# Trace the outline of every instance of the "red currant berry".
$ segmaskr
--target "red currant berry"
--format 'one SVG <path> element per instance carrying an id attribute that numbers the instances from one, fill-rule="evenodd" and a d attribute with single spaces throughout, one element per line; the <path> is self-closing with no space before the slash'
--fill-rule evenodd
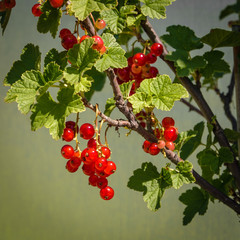
<path id="1" fill-rule="evenodd" d="M 103 46 L 99 51 L 102 56 L 107 50 L 105 46 Z"/>
<path id="2" fill-rule="evenodd" d="M 88 181 L 89 179 L 89 185 L 93 186 L 97 186 L 97 181 L 99 177 L 97 175 L 93 174 L 91 176 L 90 174 Z"/>
<path id="3" fill-rule="evenodd" d="M 90 164 L 95 162 L 98 158 L 98 153 L 96 149 L 94 148 L 87 148 L 87 150 L 85 154 L 85 160 L 87 164 Z"/>
<path id="4" fill-rule="evenodd" d="M 71 165 L 73 166 L 71 167 L 79 167 L 80 166 L 82 161 L 81 162 L 81 158 L 77 157 L 72 156 L 74 157 L 70 158 L 70 160 L 69 160 Z"/>
<path id="5" fill-rule="evenodd" d="M 14 0 L 4 0 L 5 7 L 9 9 L 13 8 L 14 6 L 15 8 L 16 2 L 15 0 Z"/>
<path id="6" fill-rule="evenodd" d="M 173 151 L 175 148 L 175 144 L 171 141 L 167 141 L 165 144 L 165 145 L 169 150 Z"/>
<path id="7" fill-rule="evenodd" d="M 34 4 L 32 8 L 32 14 L 36 17 L 42 16 L 40 15 L 44 12 L 41 11 L 41 4 L 37 3 L 38 4 Z"/>
<path id="8" fill-rule="evenodd" d="M 107 187 L 108 186 L 108 182 L 107 178 L 103 177 L 99 177 L 97 180 L 97 184 L 96 182 L 97 187 L 101 189 Z"/>
<path id="9" fill-rule="evenodd" d="M 151 52 L 147 54 L 146 57 L 146 63 L 152 64 L 156 62 L 157 60 L 157 56 L 153 53 Z"/>
<path id="10" fill-rule="evenodd" d="M 98 175 L 99 177 L 103 177 L 106 178 L 110 175 L 108 173 L 107 175 L 104 171 L 100 171 L 95 168 L 95 172 L 97 176 Z"/>
<path id="11" fill-rule="evenodd" d="M 161 138 L 160 137 L 162 133 L 162 132 L 159 128 L 155 128 L 157 129 L 154 129 L 154 134 L 157 138 Z"/>
<path id="12" fill-rule="evenodd" d="M 149 148 L 151 144 L 152 143 L 147 140 L 145 140 L 142 146 L 143 150 L 147 153 L 149 153 Z"/>
<path id="13" fill-rule="evenodd" d="M 106 158 L 102 157 L 100 158 L 98 158 L 95 162 L 95 168 L 99 171 L 103 171 L 107 166 L 108 162 Z"/>
<path id="14" fill-rule="evenodd" d="M 109 186 L 108 186 L 104 188 L 103 187 L 100 191 L 100 194 L 101 198 L 105 200 L 109 200 L 113 198 L 114 194 L 114 190 Z"/>
<path id="15" fill-rule="evenodd" d="M 73 157 L 74 153 L 74 150 L 72 146 L 70 145 L 64 145 L 61 149 L 61 153 L 64 158 L 69 159 L 72 157 Z"/>
<path id="16" fill-rule="evenodd" d="M 177 138 L 177 131 L 175 127 L 168 127 L 170 128 L 166 128 L 164 131 L 164 137 L 166 141 L 170 141 L 171 142 L 176 140 Z"/>
<path id="17" fill-rule="evenodd" d="M 96 150 L 97 146 L 97 143 L 95 138 L 90 138 L 92 139 L 89 139 L 87 144 L 88 148 L 95 148 Z"/>
<path id="18" fill-rule="evenodd" d="M 125 82 L 129 81 L 130 68 L 128 67 L 127 67 L 120 69 L 120 67 L 117 71 L 117 75 L 121 80 Z"/>
<path id="19" fill-rule="evenodd" d="M 81 153 L 81 159 L 85 165 L 86 163 L 87 165 L 85 156 L 86 155 L 88 148 L 85 148 Z"/>
<path id="20" fill-rule="evenodd" d="M 76 128 L 77 130 L 77 134 L 79 132 L 79 128 L 77 124 L 76 126 L 76 123 L 73 121 L 67 121 L 65 124 L 66 128 L 70 128 L 71 129 L 75 132 Z"/>
<path id="21" fill-rule="evenodd" d="M 157 145 L 159 149 L 163 149 L 165 146 L 165 141 L 163 140 L 159 140 Z"/>
<path id="22" fill-rule="evenodd" d="M 142 53 L 136 53 L 133 57 L 133 63 L 139 66 L 141 66 L 145 65 L 146 61 L 146 56 Z"/>
<path id="23" fill-rule="evenodd" d="M 92 138 L 94 136 L 95 132 L 95 130 L 92 124 L 88 123 L 85 123 L 81 125 L 80 130 L 80 135 L 82 138 L 87 140 Z"/>
<path id="24" fill-rule="evenodd" d="M 82 170 L 84 174 L 89 176 L 93 174 L 94 174 L 95 171 L 94 164 L 83 164 L 82 169 Z"/>
<path id="25" fill-rule="evenodd" d="M 138 65 L 134 64 L 132 64 L 131 68 L 131 72 L 135 74 L 140 74 L 142 71 L 142 67 Z"/>
<path id="26" fill-rule="evenodd" d="M 159 43 L 154 43 L 151 47 L 151 53 L 156 54 L 154 55 L 158 56 L 162 55 L 163 49 L 163 45 Z"/>
<path id="27" fill-rule="evenodd" d="M 151 143 L 150 147 L 149 148 L 149 153 L 152 155 L 156 155 L 160 152 L 160 148 L 159 150 L 157 143 Z"/>
<path id="28" fill-rule="evenodd" d="M 62 6 L 64 1 L 65 0 L 49 0 L 50 4 L 53 8 L 58 8 Z"/>
<path id="29" fill-rule="evenodd" d="M 133 57 L 132 56 L 127 59 L 128 63 L 128 65 L 130 68 L 133 63 Z"/>
<path id="30" fill-rule="evenodd" d="M 76 43 L 77 45 L 77 39 L 72 33 L 71 35 L 67 35 L 63 37 L 61 43 L 64 49 L 65 48 L 67 50 L 71 49 Z"/>
<path id="31" fill-rule="evenodd" d="M 92 48 L 97 50 L 100 51 L 100 50 L 104 45 L 104 43 L 101 37 L 99 36 L 93 36 L 92 38 L 94 39 L 94 43 L 92 47 Z"/>
<path id="32" fill-rule="evenodd" d="M 98 29 L 101 29 L 105 28 L 106 24 L 104 20 L 102 19 L 97 19 L 95 23 L 95 27 Z"/>
<path id="33" fill-rule="evenodd" d="M 166 117 L 162 119 L 162 126 L 165 128 L 167 128 L 175 125 L 175 122 L 173 118 L 169 117 Z"/>
<path id="34" fill-rule="evenodd" d="M 68 35 L 71 35 L 72 34 L 70 30 L 68 28 L 65 28 L 61 29 L 61 30 L 59 34 L 59 36 L 61 39 Z"/>
<path id="35" fill-rule="evenodd" d="M 112 161 L 108 161 L 107 164 L 107 166 L 104 170 L 105 173 L 109 175 L 113 174 L 116 170 L 116 164 Z"/>
<path id="36" fill-rule="evenodd" d="M 104 158 L 108 159 L 110 157 L 111 153 L 110 149 L 108 147 L 104 146 L 102 146 L 101 149 L 101 153 Z"/>
<path id="37" fill-rule="evenodd" d="M 72 141 L 75 135 L 74 131 L 70 128 L 65 128 L 63 132 L 62 139 L 68 142 Z"/>
<path id="38" fill-rule="evenodd" d="M 68 171 L 72 173 L 77 171 L 80 165 L 76 166 L 74 166 L 71 164 L 71 160 L 68 160 L 66 164 L 66 168 Z"/>
<path id="39" fill-rule="evenodd" d="M 151 78 L 153 78 L 157 76 L 159 72 L 157 68 L 155 67 L 150 67 L 149 71 L 150 73 Z"/>
<path id="40" fill-rule="evenodd" d="M 84 40 L 88 38 L 90 38 L 90 36 L 86 35 L 84 35 L 80 38 L 79 43 L 80 43 Z"/>

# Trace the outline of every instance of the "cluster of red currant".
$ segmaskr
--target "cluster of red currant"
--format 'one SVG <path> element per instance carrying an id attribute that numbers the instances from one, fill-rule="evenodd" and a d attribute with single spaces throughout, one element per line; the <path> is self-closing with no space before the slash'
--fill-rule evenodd
<path id="1" fill-rule="evenodd" d="M 0 12 L 3 12 L 7 10 L 8 9 L 12 9 L 14 6 L 15 8 L 16 2 L 15 0 L 3 0 L 1 1 L 0 2 Z"/>
<path id="2" fill-rule="evenodd" d="M 68 160 L 66 164 L 66 169 L 70 172 L 76 172 L 79 168 L 82 162 L 83 163 L 82 170 L 85 175 L 89 176 L 89 184 L 93 186 L 97 186 L 100 190 L 100 196 L 105 200 L 110 200 L 114 195 L 114 191 L 108 184 L 108 177 L 116 171 L 116 164 L 112 161 L 108 160 L 111 154 L 110 149 L 106 146 L 102 145 L 95 137 L 94 139 L 95 131 L 94 126 L 89 123 L 85 123 L 81 125 L 80 130 L 75 122 L 71 121 L 67 121 L 65 124 L 65 128 L 62 137 L 63 140 L 69 142 L 73 140 L 79 131 L 81 138 L 88 140 L 86 148 L 82 152 L 78 149 L 75 151 L 73 147 L 67 144 L 62 147 L 61 152 L 62 156 Z"/>
<path id="3" fill-rule="evenodd" d="M 174 125 L 175 125 L 175 122 L 173 118 L 169 117 L 166 117 L 162 119 L 161 127 L 159 128 L 155 128 L 154 131 L 155 136 L 159 139 L 157 143 L 152 143 L 146 140 L 144 142 L 142 147 L 145 152 L 150 154 L 153 155 L 157 155 L 160 151 L 162 149 L 165 147 L 169 148 L 168 149 L 173 151 L 175 149 L 175 145 L 174 142 L 177 138 L 178 134 L 178 130 L 177 129 Z"/>
<path id="4" fill-rule="evenodd" d="M 114 69 L 116 74 L 117 74 L 119 84 L 130 81 L 131 80 L 135 80 L 131 93 L 132 94 L 134 93 L 136 89 L 140 86 L 140 84 L 144 79 L 156 77 L 158 73 L 158 69 L 155 67 L 150 65 L 157 61 L 157 57 L 161 55 L 163 51 L 163 45 L 159 43 L 155 43 L 151 46 L 150 51 L 148 54 L 141 53 L 136 53 L 135 55 L 128 58 L 128 66 L 124 68 L 118 69 Z"/>

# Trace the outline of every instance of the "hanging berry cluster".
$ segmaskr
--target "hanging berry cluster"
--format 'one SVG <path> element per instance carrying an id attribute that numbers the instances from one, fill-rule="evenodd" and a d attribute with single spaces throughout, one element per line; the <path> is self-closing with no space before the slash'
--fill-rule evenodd
<path id="1" fill-rule="evenodd" d="M 99 132 L 95 129 L 93 125 L 89 123 L 85 123 L 80 126 L 80 129 L 75 122 L 71 121 L 67 121 L 65 124 L 65 128 L 63 132 L 62 139 L 67 142 L 70 142 L 75 139 L 78 133 L 82 139 L 88 140 L 86 148 L 82 151 L 76 146 L 76 150 L 69 144 L 64 145 L 61 150 L 61 153 L 64 158 L 68 160 L 66 164 L 66 169 L 72 173 L 77 171 L 82 163 L 82 171 L 85 175 L 89 176 L 89 184 L 92 186 L 97 186 L 100 190 L 100 196 L 105 200 L 110 200 L 114 195 L 114 191 L 108 184 L 108 177 L 113 174 L 116 170 L 116 166 L 114 162 L 109 160 L 111 153 L 110 149 L 108 148 L 107 144 L 103 145 L 100 143 L 99 136 Z M 97 136 L 94 135 L 97 131 Z"/>
<path id="2" fill-rule="evenodd" d="M 122 68 L 114 69 L 117 76 L 118 83 L 121 84 L 125 82 L 129 82 L 131 80 L 135 80 L 130 95 L 134 93 L 137 88 L 139 87 L 141 82 L 145 79 L 149 78 L 153 78 L 157 76 L 159 72 L 157 68 L 150 65 L 157 61 L 157 57 L 161 55 L 163 51 L 163 45 L 159 43 L 155 43 L 151 46 L 149 54 L 140 53 L 142 52 L 138 53 L 128 58 L 128 66 L 124 68 Z"/>
<path id="3" fill-rule="evenodd" d="M 154 133 L 157 138 L 159 139 L 157 143 L 152 143 L 146 140 L 144 142 L 142 146 L 143 150 L 147 153 L 151 154 L 152 155 L 156 155 L 165 147 L 169 148 L 168 149 L 173 151 L 175 149 L 175 145 L 174 141 L 176 140 L 178 135 L 178 131 L 176 127 L 174 126 L 175 124 L 175 122 L 173 118 L 169 117 L 166 117 L 162 119 L 162 122 L 160 127 L 154 129 Z"/>

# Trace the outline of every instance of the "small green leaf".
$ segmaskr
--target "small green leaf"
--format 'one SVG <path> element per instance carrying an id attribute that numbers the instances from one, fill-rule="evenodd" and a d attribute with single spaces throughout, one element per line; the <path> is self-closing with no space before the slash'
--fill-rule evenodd
<path id="1" fill-rule="evenodd" d="M 221 147 L 219 151 L 219 156 L 220 164 L 227 163 L 232 163 L 234 160 L 233 154 L 229 148 L 227 147 Z"/>
<path id="2" fill-rule="evenodd" d="M 115 0 L 80 0 L 82 1 L 76 0 L 71 0 L 71 4 L 69 6 L 70 11 L 74 13 L 75 17 L 82 21 L 86 19 L 90 13 L 95 11 L 100 12 L 104 10 L 110 9 L 114 8 L 117 4 L 117 1 Z"/>
<path id="3" fill-rule="evenodd" d="M 174 105 L 174 102 L 184 98 L 188 97 L 188 93 L 182 85 L 178 84 L 172 83 L 168 75 L 161 75 L 157 77 L 152 79 L 146 79 L 141 82 L 140 86 L 137 90 L 136 93 L 129 97 L 129 101 L 132 105 L 134 113 L 140 112 L 144 107 L 151 108 L 155 107 L 164 111 L 170 111 Z"/>
<path id="4" fill-rule="evenodd" d="M 74 94 L 74 89 L 68 88 L 62 88 L 58 93 L 57 98 L 58 102 L 55 102 L 52 98 L 49 92 L 47 92 L 40 97 L 32 110 L 31 120 L 32 130 L 34 131 L 44 126 L 49 129 L 50 135 L 52 135 L 53 139 L 57 140 L 61 137 L 65 124 L 66 117 L 68 117 L 71 113 L 75 113 L 85 111 L 85 108 L 83 103 L 78 95 Z"/>
<path id="5" fill-rule="evenodd" d="M 9 9 L 4 10 L 6 11 L 0 12 L 0 17 L 1 17 L 0 21 L 2 30 L 2 35 L 3 35 L 9 21 L 11 14 L 12 9 L 11 9 L 7 8 Z"/>
<path id="6" fill-rule="evenodd" d="M 48 63 L 53 62 L 55 62 L 60 66 L 61 70 L 65 70 L 64 69 L 67 65 L 67 51 L 63 51 L 59 53 L 55 48 L 54 48 L 50 50 L 47 54 L 44 60 L 44 65 L 45 67 Z"/>
<path id="7" fill-rule="evenodd" d="M 192 173 L 192 168 L 193 168 L 192 164 L 188 161 L 181 161 L 183 162 L 179 162 L 176 167 L 176 170 L 171 171 L 171 174 L 172 184 L 175 189 L 179 189 L 183 184 L 187 184 L 195 182 L 195 179 Z"/>
<path id="8" fill-rule="evenodd" d="M 96 69 L 101 72 L 105 71 L 106 70 L 110 67 L 115 68 L 122 68 L 127 66 L 127 60 L 125 56 L 125 52 L 117 42 L 113 35 L 109 33 L 106 33 L 102 35 L 102 38 L 107 49 L 107 53 L 103 54 L 102 58 L 97 61 L 95 65 Z"/>
<path id="9" fill-rule="evenodd" d="M 182 149 L 183 144 L 187 142 L 189 140 L 194 137 L 196 137 L 196 135 L 192 130 L 191 132 L 189 131 L 187 132 L 180 132 L 178 135 L 178 137 L 176 141 L 175 142 L 175 149 L 176 151 L 180 151 L 181 147 Z"/>
<path id="10" fill-rule="evenodd" d="M 34 69 L 35 70 L 40 70 L 40 66 L 41 54 L 39 50 L 39 47 L 32 44 L 27 44 L 24 48 L 20 57 L 20 60 L 19 60 L 15 62 L 14 63 L 11 69 L 4 80 L 4 85 L 11 85 L 15 83 L 17 81 L 21 79 L 21 76 L 25 71 Z"/>
<path id="11" fill-rule="evenodd" d="M 219 19 L 221 20 L 222 19 L 234 13 L 239 14 L 240 12 L 240 3 L 239 1 L 236 3 L 231 5 L 225 6 L 227 7 L 223 9 L 220 13 Z"/>
<path id="12" fill-rule="evenodd" d="M 202 192 L 201 190 L 196 187 L 194 187 L 190 190 L 188 190 L 179 197 L 179 199 L 183 204 L 187 205 L 187 206 L 184 211 L 183 225 L 186 225 L 191 222 L 196 213 L 199 213 L 199 215 L 203 215 L 206 213 L 208 206 L 209 199 L 207 195 Z"/>
<path id="13" fill-rule="evenodd" d="M 37 25 L 37 30 L 41 33 L 45 33 L 50 32 L 53 38 L 55 38 L 58 30 L 58 26 L 60 25 L 60 20 L 62 15 L 62 11 L 61 8 L 54 8 L 50 5 L 49 1 L 44 2 L 41 9 L 43 13 L 40 17 L 39 17 Z"/>
<path id="14" fill-rule="evenodd" d="M 189 28 L 185 26 L 176 25 L 172 25 L 167 28 L 168 34 L 161 37 L 165 42 L 171 46 L 176 49 L 180 49 L 188 52 L 195 49 L 199 49 L 203 47 L 203 45 L 200 41 L 200 38 L 196 37 L 194 31 Z"/>
<path id="15" fill-rule="evenodd" d="M 210 33 L 209 33 L 203 37 L 201 39 L 202 42 L 211 46 L 213 48 L 211 49 L 222 47 L 230 47 L 239 46 L 240 44 L 240 33 L 238 32 L 229 31 L 221 29 L 215 28 L 217 29 L 211 29 Z"/>
<path id="16" fill-rule="evenodd" d="M 172 4 L 175 0 L 139 0 L 144 3 L 141 7 L 141 12 L 146 16 L 148 16 L 153 19 L 153 18 L 162 19 L 166 18 L 166 9 L 165 7 Z"/>
<path id="17" fill-rule="evenodd" d="M 201 143 L 201 139 L 203 134 L 204 128 L 204 122 L 201 122 L 195 125 L 193 130 L 189 130 L 188 133 L 189 135 L 196 134 L 196 136 L 191 138 L 190 140 L 186 141 L 186 143 L 184 143 L 181 149 L 181 151 L 180 155 L 182 159 L 186 160 L 196 149 Z"/>
<path id="18" fill-rule="evenodd" d="M 231 129 L 226 128 L 225 130 L 224 128 L 224 133 L 230 142 L 234 142 L 239 140 L 238 139 L 240 138 L 240 133 Z"/>
<path id="19" fill-rule="evenodd" d="M 110 116 L 113 110 L 115 109 L 116 105 L 116 101 L 112 98 L 108 98 L 106 102 L 105 107 L 104 113 L 106 116 Z"/>

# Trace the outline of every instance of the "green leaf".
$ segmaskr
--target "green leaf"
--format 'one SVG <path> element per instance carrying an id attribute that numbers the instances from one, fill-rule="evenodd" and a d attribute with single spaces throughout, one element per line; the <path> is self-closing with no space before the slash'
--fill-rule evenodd
<path id="1" fill-rule="evenodd" d="M 144 3 L 141 7 L 141 12 L 146 16 L 148 16 L 153 19 L 153 18 L 162 19 L 166 18 L 166 9 L 165 7 L 172 4 L 175 0 L 139 0 Z"/>
<path id="2" fill-rule="evenodd" d="M 172 109 L 175 101 L 188 97 L 188 93 L 182 85 L 178 84 L 173 84 L 170 79 L 168 75 L 161 75 L 157 77 L 152 79 L 146 79 L 141 82 L 140 86 L 137 90 L 135 94 L 134 94 L 129 97 L 129 101 L 132 105 L 134 113 L 140 112 L 144 107 L 151 108 L 155 107 L 164 111 L 168 111 Z"/>
<path id="3" fill-rule="evenodd" d="M 207 123 L 208 133 L 207 139 L 206 148 L 210 148 L 213 143 L 212 136 L 213 129 L 213 125 L 209 123 Z"/>
<path id="4" fill-rule="evenodd" d="M 104 113 L 106 116 L 110 116 L 113 110 L 115 109 L 116 105 L 116 101 L 112 98 L 108 98 L 106 102 L 105 107 Z"/>
<path id="5" fill-rule="evenodd" d="M 183 162 L 179 162 L 176 167 L 176 170 L 171 171 L 171 174 L 172 184 L 175 189 L 179 189 L 184 183 L 187 184 L 195 182 L 195 179 L 192 173 L 192 168 L 193 168 L 192 164 L 188 161 L 181 161 Z"/>
<path id="6" fill-rule="evenodd" d="M 189 130 L 188 133 L 190 135 L 196 134 L 196 136 L 191 138 L 190 140 L 186 141 L 186 143 L 184 143 L 181 149 L 181 151 L 180 155 L 182 159 L 186 160 L 196 149 L 201 143 L 201 141 L 204 129 L 204 122 L 201 122 L 195 125 L 193 130 Z"/>
<path id="7" fill-rule="evenodd" d="M 203 45 L 200 40 L 200 38 L 196 37 L 194 31 L 189 28 L 185 26 L 176 25 L 172 25 L 167 28 L 168 34 L 161 37 L 165 42 L 174 48 L 184 50 L 188 52 L 195 49 L 199 49 L 203 47 Z"/>
<path id="8" fill-rule="evenodd" d="M 207 61 L 207 65 L 200 71 L 203 77 L 204 76 L 205 78 L 209 78 L 216 72 L 221 72 L 228 73 L 231 71 L 230 68 L 229 64 L 222 59 L 222 58 L 224 54 L 223 52 L 215 50 L 215 51 L 206 52 L 203 56 L 206 61 Z"/>
<path id="9" fill-rule="evenodd" d="M 2 30 L 2 35 L 3 35 L 9 21 L 11 14 L 12 9 L 6 9 L 6 11 L 0 12 L 0 17 L 1 17 L 0 21 Z"/>
<path id="10" fill-rule="evenodd" d="M 200 152 L 197 154 L 198 162 L 201 167 L 204 166 L 210 168 L 211 171 L 216 174 L 219 174 L 219 168 L 221 164 L 220 163 L 219 158 L 214 150 L 210 149 L 204 149 L 204 150 Z"/>
<path id="11" fill-rule="evenodd" d="M 146 19 L 146 17 L 144 15 L 140 14 L 136 16 L 135 15 L 129 16 L 127 17 L 126 22 L 127 20 L 127 25 L 128 27 L 132 26 L 136 26 L 140 25 L 141 21 Z"/>
<path id="12" fill-rule="evenodd" d="M 50 86 L 61 79 L 63 75 L 62 76 L 62 71 L 60 71 L 59 66 L 52 62 L 48 65 L 46 67 L 43 75 L 38 71 L 34 70 L 30 71 L 26 71 L 26 72 L 22 74 L 22 79 L 15 82 L 9 90 L 5 99 L 6 102 L 11 102 L 16 101 L 18 104 L 18 108 L 23 114 L 27 114 L 31 109 L 32 106 L 35 102 L 36 97 L 39 95 L 44 93 L 49 87 Z"/>
<path id="13" fill-rule="evenodd" d="M 188 190 L 179 197 L 179 199 L 183 204 L 187 205 L 187 206 L 184 211 L 183 225 L 186 225 L 191 222 L 196 213 L 199 213 L 199 215 L 203 215 L 206 213 L 208 206 L 209 199 L 207 195 L 202 192 L 201 190 L 196 187 L 194 187 L 190 190 Z"/>
<path id="14" fill-rule="evenodd" d="M 220 12 L 219 20 L 220 18 L 220 20 L 234 13 L 239 14 L 240 12 L 240 3 L 238 0 L 238 2 L 232 5 L 229 5 Z"/>
<path id="15" fill-rule="evenodd" d="M 52 62 L 56 62 L 59 65 L 61 70 L 65 70 L 64 69 L 67 65 L 67 51 L 63 51 L 59 53 L 55 48 L 54 48 L 50 50 L 47 54 L 44 60 L 44 65 L 45 67 L 48 63 Z"/>
<path id="16" fill-rule="evenodd" d="M 15 83 L 17 81 L 21 79 L 21 76 L 25 71 L 34 69 L 36 70 L 40 70 L 40 66 L 41 54 L 39 50 L 39 47 L 32 44 L 27 44 L 24 48 L 20 57 L 20 60 L 19 60 L 15 62 L 14 63 L 11 69 L 8 73 L 4 80 L 4 85 L 11 85 Z"/>
<path id="17" fill-rule="evenodd" d="M 133 176 L 130 177 L 127 186 L 131 189 L 142 192 L 145 191 L 144 183 L 149 181 L 155 179 L 159 178 L 160 175 L 155 166 L 150 162 L 146 162 L 142 164 L 141 168 L 137 169 L 133 172 Z"/>
<path id="18" fill-rule="evenodd" d="M 226 128 L 225 130 L 224 128 L 224 133 L 230 142 L 234 142 L 239 140 L 238 139 L 240 138 L 240 133 L 231 129 Z"/>
<path id="19" fill-rule="evenodd" d="M 227 147 L 221 147 L 219 150 L 219 156 L 220 164 L 227 163 L 232 163 L 234 160 L 233 154 L 229 148 Z"/>
<path id="20" fill-rule="evenodd" d="M 117 42 L 113 35 L 109 33 L 106 33 L 102 35 L 102 38 L 107 49 L 107 53 L 103 54 L 102 58 L 97 61 L 95 65 L 96 69 L 101 72 L 105 71 L 106 70 L 110 67 L 115 68 L 122 68 L 127 66 L 127 60 L 125 56 L 125 52 Z"/>
<path id="21" fill-rule="evenodd" d="M 222 47 L 232 47 L 239 46 L 240 44 L 240 33 L 238 32 L 229 31 L 221 29 L 215 28 L 216 29 L 211 29 L 210 33 L 209 33 L 201 38 L 201 41 L 206 44 L 210 45 L 213 48 L 211 49 Z"/>
<path id="22" fill-rule="evenodd" d="M 180 77 L 189 76 L 189 75 L 194 73 L 195 71 L 205 67 L 206 65 L 206 63 L 203 57 L 201 56 L 196 56 L 192 58 L 190 58 L 188 52 L 187 52 L 184 50 L 176 50 L 176 51 L 169 54 L 166 57 L 167 60 L 174 61 L 174 65 L 176 66 L 177 74 Z"/>
<path id="23" fill-rule="evenodd" d="M 74 94 L 74 89 L 68 88 L 62 88 L 58 93 L 57 98 L 58 102 L 55 102 L 52 98 L 49 92 L 47 92 L 40 97 L 34 107 L 32 111 L 31 120 L 32 130 L 34 131 L 44 126 L 49 129 L 50 135 L 52 135 L 53 139 L 57 140 L 61 137 L 65 124 L 66 117 L 68 117 L 71 113 L 75 113 L 85 111 L 85 108 L 83 103 L 78 95 Z"/>
<path id="24" fill-rule="evenodd" d="M 176 151 L 180 151 L 180 150 L 185 142 L 186 142 L 192 138 L 197 136 L 196 135 L 192 130 L 191 132 L 189 131 L 187 132 L 180 132 L 178 135 L 178 137 L 176 141 L 175 142 L 175 149 Z"/>
<path id="25" fill-rule="evenodd" d="M 117 1 L 115 0 L 80 0 L 82 1 L 76 0 L 71 0 L 71 3 L 69 7 L 70 11 L 74 13 L 75 17 L 82 21 L 85 20 L 90 13 L 95 11 L 100 12 L 104 10 L 110 9 L 114 8 L 117 4 Z"/>
<path id="26" fill-rule="evenodd" d="M 62 15 L 62 11 L 61 8 L 54 8 L 50 5 L 49 1 L 46 1 L 42 6 L 41 11 L 42 9 L 43 14 L 39 17 L 37 25 L 37 30 L 41 33 L 45 33 L 50 32 L 53 38 L 55 38 L 58 30 L 58 26 L 60 25 L 60 20 Z"/>

